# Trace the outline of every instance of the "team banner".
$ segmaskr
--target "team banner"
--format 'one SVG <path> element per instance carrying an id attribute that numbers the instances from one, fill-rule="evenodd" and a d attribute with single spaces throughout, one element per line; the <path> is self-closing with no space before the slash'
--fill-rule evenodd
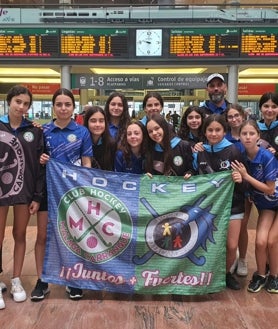
<path id="1" fill-rule="evenodd" d="M 47 282 L 81 288 L 131 294 L 169 294 L 192 295 L 217 292 L 225 288 L 226 240 L 227 227 L 229 221 L 234 184 L 229 171 L 225 172 L 191 177 L 188 181 L 178 177 L 154 176 L 152 179 L 145 175 L 139 175 L 110 172 L 71 165 L 50 160 L 47 166 L 47 182 L 49 205 L 49 219 L 45 259 L 42 279 Z"/>

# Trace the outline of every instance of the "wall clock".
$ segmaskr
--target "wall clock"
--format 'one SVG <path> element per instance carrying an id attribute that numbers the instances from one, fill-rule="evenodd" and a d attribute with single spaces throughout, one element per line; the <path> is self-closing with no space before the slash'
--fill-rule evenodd
<path id="1" fill-rule="evenodd" d="M 161 56 L 162 54 L 162 29 L 140 29 L 136 30 L 136 56 Z"/>

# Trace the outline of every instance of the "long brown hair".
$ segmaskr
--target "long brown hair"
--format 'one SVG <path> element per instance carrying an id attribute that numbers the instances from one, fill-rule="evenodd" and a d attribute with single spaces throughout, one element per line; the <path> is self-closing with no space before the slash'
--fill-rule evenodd
<path id="1" fill-rule="evenodd" d="M 94 155 L 93 153 L 94 158 L 93 161 L 96 160 L 96 163 L 93 162 L 94 166 L 92 167 L 96 167 L 100 169 L 107 170 L 113 170 L 114 168 L 114 160 L 116 149 L 116 143 L 115 143 L 110 135 L 108 126 L 108 122 L 104 111 L 100 106 L 91 106 L 87 107 L 86 112 L 84 116 L 84 126 L 88 128 L 89 122 L 90 117 L 94 114 L 98 112 L 102 114 L 104 116 L 105 124 L 105 129 L 101 137 L 102 137 L 103 152 L 100 154 L 95 154 L 94 149 L 95 148 L 97 147 L 92 144 L 93 150 Z"/>
<path id="2" fill-rule="evenodd" d="M 199 141 L 203 141 L 205 138 L 203 135 L 202 131 L 202 127 L 205 117 L 205 116 L 203 112 L 200 107 L 196 106 L 189 106 L 184 113 L 181 119 L 180 126 L 180 127 L 177 134 L 181 139 L 185 140 L 189 140 L 190 133 L 190 129 L 187 123 L 187 117 L 188 117 L 190 113 L 194 112 L 198 113 L 201 117 L 201 125 L 198 129 L 198 134 L 197 139 L 198 137 Z"/>
<path id="3" fill-rule="evenodd" d="M 118 133 L 117 132 L 116 141 L 120 141 L 125 132 L 126 128 L 130 121 L 131 120 L 129 112 L 127 99 L 124 95 L 123 93 L 118 92 L 114 92 L 109 95 L 109 96 L 106 101 L 104 109 L 108 122 L 109 124 L 111 121 L 111 115 L 109 111 L 109 107 L 111 102 L 115 97 L 119 97 L 121 99 L 123 106 L 123 112 L 121 116 Z"/>
<path id="4" fill-rule="evenodd" d="M 163 138 L 162 142 L 163 152 L 163 156 L 164 170 L 163 174 L 166 175 L 171 171 L 172 157 L 173 159 L 171 144 L 171 139 L 175 136 L 173 132 L 169 129 L 169 125 L 162 115 L 161 115 L 157 113 L 153 113 L 146 123 L 146 128 L 148 125 L 148 121 L 149 123 L 152 119 L 154 121 L 162 128 L 163 132 Z M 150 138 L 150 147 L 152 154 L 154 151 L 156 142 L 154 141 Z"/>
<path id="5" fill-rule="evenodd" d="M 144 168 L 145 172 L 149 172 L 151 170 L 150 161 L 150 157 L 148 156 L 149 150 L 149 138 L 146 127 L 145 127 L 143 123 L 139 121 L 131 121 L 127 126 L 127 128 L 131 125 L 134 124 L 138 126 L 141 130 L 143 135 L 142 143 L 140 149 L 140 153 L 141 155 L 144 159 Z M 123 153 L 124 158 L 127 164 L 130 163 L 132 155 L 131 147 L 128 142 L 127 139 L 127 129 L 118 147 Z"/>

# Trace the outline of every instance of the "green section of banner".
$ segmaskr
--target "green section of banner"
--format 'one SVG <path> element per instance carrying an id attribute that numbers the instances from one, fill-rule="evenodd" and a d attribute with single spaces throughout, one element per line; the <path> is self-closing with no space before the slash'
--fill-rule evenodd
<path id="1" fill-rule="evenodd" d="M 193 295 L 210 293 L 219 291 L 225 288 L 226 258 L 226 236 L 230 215 L 234 184 L 231 178 L 231 171 L 219 173 L 197 176 L 186 181 L 180 177 L 174 177 L 156 176 L 152 179 L 145 176 L 141 180 L 138 230 L 136 254 L 133 260 L 136 265 L 136 281 L 135 289 L 136 293 L 153 294 L 170 294 Z"/>

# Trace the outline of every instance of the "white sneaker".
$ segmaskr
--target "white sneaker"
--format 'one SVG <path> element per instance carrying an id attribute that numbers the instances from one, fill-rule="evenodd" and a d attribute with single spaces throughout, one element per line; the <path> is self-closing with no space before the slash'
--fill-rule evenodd
<path id="1" fill-rule="evenodd" d="M 5 304 L 2 293 L 2 291 L 0 288 L 0 309 L 4 309 L 5 308 Z"/>
<path id="2" fill-rule="evenodd" d="M 0 290 L 3 292 L 7 290 L 7 287 L 5 283 L 1 281 L 0 282 Z"/>
<path id="3" fill-rule="evenodd" d="M 240 258 L 238 260 L 237 270 L 236 272 L 238 276 L 247 276 L 248 274 L 248 261 L 247 263 L 246 259 Z"/>
<path id="4" fill-rule="evenodd" d="M 27 297 L 24 289 L 22 286 L 20 279 L 17 277 L 11 280 L 12 285 L 11 290 L 10 292 L 13 297 L 14 301 L 17 302 L 21 302 L 25 301 Z"/>

